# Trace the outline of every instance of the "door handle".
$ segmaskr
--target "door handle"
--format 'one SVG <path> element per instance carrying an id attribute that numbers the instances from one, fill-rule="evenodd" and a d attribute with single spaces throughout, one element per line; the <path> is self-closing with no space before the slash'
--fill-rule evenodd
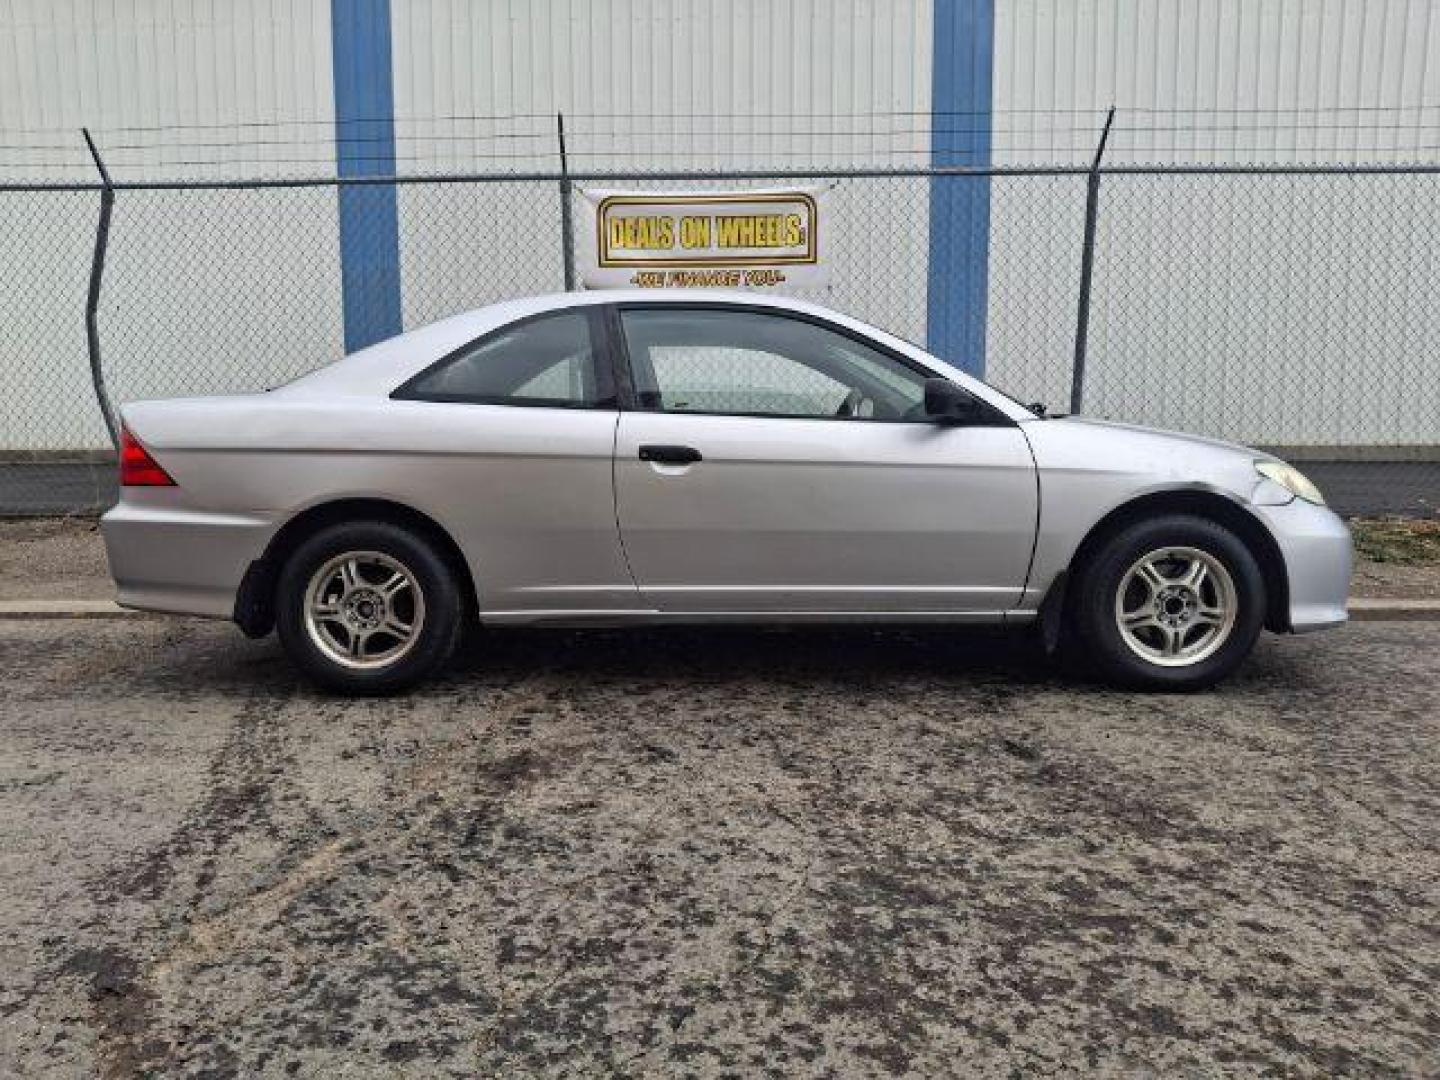
<path id="1" fill-rule="evenodd" d="M 699 451 L 689 446 L 675 445 L 640 445 L 639 450 L 639 460 L 665 464 L 684 465 L 700 461 L 704 458 Z"/>

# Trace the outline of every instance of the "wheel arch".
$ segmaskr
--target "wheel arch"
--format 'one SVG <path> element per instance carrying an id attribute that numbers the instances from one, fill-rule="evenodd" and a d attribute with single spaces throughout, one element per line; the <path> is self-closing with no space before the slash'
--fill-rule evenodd
<path id="1" fill-rule="evenodd" d="M 1072 593 L 1067 584 L 1085 568 L 1096 552 L 1112 537 L 1135 522 L 1165 514 L 1186 513 L 1216 521 L 1233 531 L 1256 560 L 1265 579 L 1267 606 L 1264 626 L 1275 633 L 1290 632 L 1288 575 L 1284 557 L 1278 544 L 1264 523 L 1232 498 L 1211 490 L 1187 488 L 1152 492 L 1127 501 L 1112 509 L 1091 527 L 1077 547 L 1065 569 L 1057 576 L 1041 605 L 1042 621 L 1047 641 L 1056 636 L 1066 611 L 1067 599 Z"/>
<path id="2" fill-rule="evenodd" d="M 301 543 L 321 530 L 335 524 L 357 521 L 383 521 L 411 530 L 434 544 L 450 566 L 460 584 L 467 615 L 474 618 L 478 611 L 478 591 L 467 560 L 451 534 L 432 517 L 408 505 L 384 498 L 353 497 L 328 501 L 309 507 L 295 515 L 278 530 L 261 556 L 247 569 L 236 596 L 234 620 L 249 637 L 263 637 L 273 629 L 275 620 L 275 592 L 281 567 Z"/>

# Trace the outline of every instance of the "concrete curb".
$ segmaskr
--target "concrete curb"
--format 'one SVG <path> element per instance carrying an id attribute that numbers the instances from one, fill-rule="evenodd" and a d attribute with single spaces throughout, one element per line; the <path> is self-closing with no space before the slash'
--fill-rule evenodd
<path id="1" fill-rule="evenodd" d="M 113 601 L 97 599 L 29 599 L 25 600 L 0 600 L 0 619 L 61 619 L 66 618 L 95 619 L 165 617 L 152 613 L 132 611 L 121 607 Z M 1347 605 L 1353 621 L 1440 621 L 1440 600 L 1407 599 L 1352 598 Z"/>
<path id="2" fill-rule="evenodd" d="M 1352 598 L 1347 605 L 1352 621 L 1440 621 L 1440 600 L 1407 599 Z"/>
<path id="3" fill-rule="evenodd" d="M 0 600 L 0 619 L 62 619 L 66 618 L 105 619 L 141 617 L 146 614 L 122 608 L 112 600 L 86 599 L 27 599 L 23 600 Z"/>

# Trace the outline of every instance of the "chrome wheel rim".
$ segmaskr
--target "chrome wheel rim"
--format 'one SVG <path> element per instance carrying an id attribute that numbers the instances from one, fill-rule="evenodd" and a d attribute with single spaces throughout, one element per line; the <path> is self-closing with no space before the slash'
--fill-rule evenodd
<path id="1" fill-rule="evenodd" d="M 341 553 L 321 566 L 309 580 L 304 599 L 305 628 L 312 642 L 331 661 L 351 669 L 374 669 L 392 665 L 410 652 L 419 638 L 425 615 L 423 596 L 413 572 L 397 559 L 378 551 Z"/>
<path id="2" fill-rule="evenodd" d="M 1123 641 L 1131 651 L 1149 663 L 1167 667 L 1182 667 L 1197 664 L 1221 649 L 1232 633 L 1238 613 L 1238 597 L 1232 577 L 1224 565 L 1210 553 L 1192 547 L 1167 547 L 1150 552 L 1137 559 L 1122 577 L 1115 598 L 1115 618 Z"/>

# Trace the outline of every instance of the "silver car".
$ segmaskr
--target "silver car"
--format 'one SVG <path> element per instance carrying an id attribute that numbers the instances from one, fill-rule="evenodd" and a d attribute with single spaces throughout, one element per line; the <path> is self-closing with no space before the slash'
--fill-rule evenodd
<path id="1" fill-rule="evenodd" d="M 465 624 L 586 626 L 670 623 L 1000 623 L 1037 628 L 1048 648 L 1081 657 L 1087 669 L 1119 684 L 1190 689 L 1215 683 L 1241 663 L 1262 629 L 1296 633 L 1343 624 L 1351 558 L 1348 530 L 1301 473 L 1265 453 L 1205 439 L 1077 418 L 1046 418 L 896 336 L 819 306 L 750 293 L 636 291 L 562 294 L 502 303 L 401 335 L 265 394 L 134 403 L 123 410 L 122 496 L 102 525 L 121 605 L 234 620 L 251 637 L 275 630 L 294 663 L 326 687 L 363 694 L 398 690 L 436 672 L 451 658 Z"/>

